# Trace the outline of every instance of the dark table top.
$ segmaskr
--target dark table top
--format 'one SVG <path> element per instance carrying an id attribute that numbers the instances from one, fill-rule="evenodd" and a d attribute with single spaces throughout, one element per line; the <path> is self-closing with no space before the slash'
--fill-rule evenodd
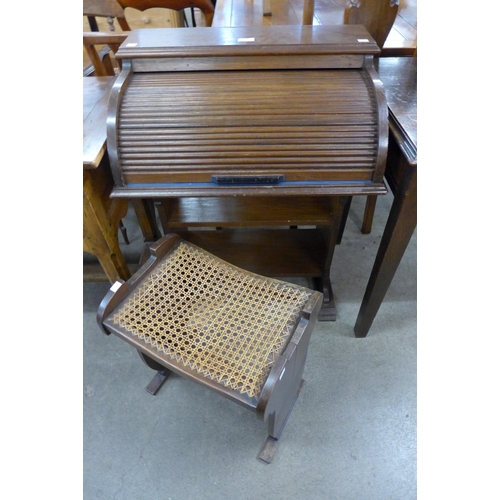
<path id="1" fill-rule="evenodd" d="M 389 57 L 387 58 L 380 58 L 378 62 L 378 71 L 385 88 L 389 111 L 389 115 L 390 127 L 399 134 L 404 142 L 405 152 L 409 158 L 408 159 L 416 163 L 417 155 L 417 57 Z"/>

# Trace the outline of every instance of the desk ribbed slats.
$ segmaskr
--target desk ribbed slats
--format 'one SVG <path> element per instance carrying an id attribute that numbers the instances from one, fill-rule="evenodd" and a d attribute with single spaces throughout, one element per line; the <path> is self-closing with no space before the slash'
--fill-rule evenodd
<path id="1" fill-rule="evenodd" d="M 316 172 L 316 178 L 331 178 L 331 170 L 346 170 L 373 171 L 377 154 L 377 107 L 373 92 L 364 72 L 359 70 L 314 70 L 284 71 L 250 71 L 143 73 L 134 74 L 124 92 L 118 116 L 118 148 L 123 175 L 131 180 L 137 175 L 168 173 L 170 180 L 174 174 L 190 172 L 200 180 L 208 180 L 211 174 L 249 171 L 285 174 L 287 180 L 307 179 L 308 173 Z"/>

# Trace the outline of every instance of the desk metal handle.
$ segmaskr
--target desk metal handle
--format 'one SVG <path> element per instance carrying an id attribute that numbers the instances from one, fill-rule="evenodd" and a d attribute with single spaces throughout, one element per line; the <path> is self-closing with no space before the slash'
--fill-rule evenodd
<path id="1" fill-rule="evenodd" d="M 246 176 L 242 176 L 234 175 L 236 176 L 226 175 L 212 175 L 212 182 L 218 185 L 275 185 L 280 183 L 284 181 L 284 175 L 268 175 Z"/>

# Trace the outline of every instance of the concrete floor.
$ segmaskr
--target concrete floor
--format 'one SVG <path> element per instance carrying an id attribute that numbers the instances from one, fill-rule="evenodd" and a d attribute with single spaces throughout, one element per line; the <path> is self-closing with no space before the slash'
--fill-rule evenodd
<path id="1" fill-rule="evenodd" d="M 416 408 L 417 374 L 416 231 L 371 330 L 365 339 L 355 339 L 353 328 L 392 199 L 389 193 L 378 201 L 372 233 L 364 236 L 359 231 L 364 205 L 364 198 L 354 199 L 342 243 L 336 250 L 332 267 L 332 279 L 338 314 L 337 322 L 317 322 L 311 341 L 304 376 L 306 382 L 283 434 L 273 461 L 269 466 L 256 458 L 267 435 L 267 426 L 247 410 L 175 375 L 171 376 L 155 397 L 144 390 L 154 372 L 144 365 L 133 348 L 114 336 L 106 337 L 98 328 L 95 318 L 97 307 L 110 286 L 106 283 L 83 283 L 83 406 L 84 440 L 83 473 L 84 499 L 124 500 L 267 499 L 416 500 Z M 125 222 L 132 243 L 123 252 L 136 256 L 142 245 L 142 237 L 131 210 Z"/>

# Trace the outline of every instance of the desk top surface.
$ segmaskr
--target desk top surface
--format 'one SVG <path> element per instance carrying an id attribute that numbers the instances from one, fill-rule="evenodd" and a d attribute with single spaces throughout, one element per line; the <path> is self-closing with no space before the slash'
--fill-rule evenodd
<path id="1" fill-rule="evenodd" d="M 255 55 L 340 54 L 378 55 L 380 50 L 364 26 L 360 25 L 341 25 L 331 26 L 312 26 L 308 25 L 278 26 L 262 26 L 254 25 L 234 27 L 143 29 L 133 30 L 117 52 L 117 58 L 155 58 L 198 57 L 203 56 L 212 58 L 214 57 Z"/>

